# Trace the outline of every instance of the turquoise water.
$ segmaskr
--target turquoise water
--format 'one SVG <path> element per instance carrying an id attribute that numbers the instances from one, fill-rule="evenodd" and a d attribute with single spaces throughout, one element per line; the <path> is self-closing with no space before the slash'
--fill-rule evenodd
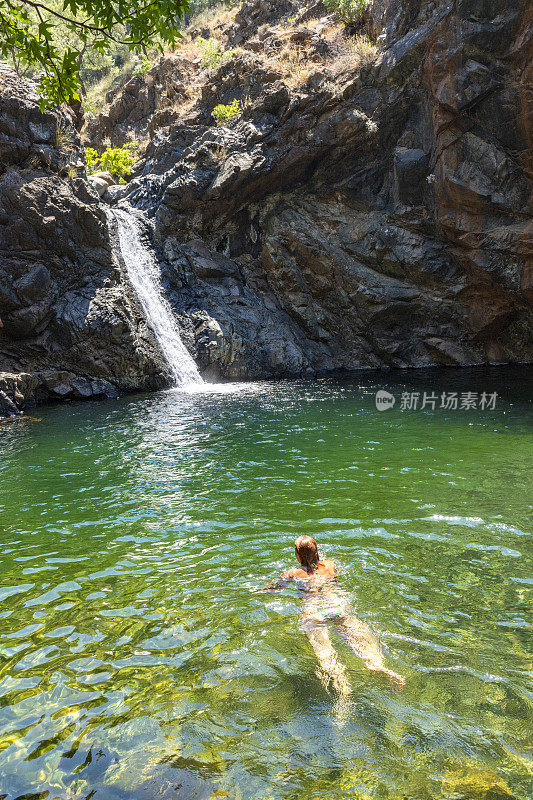
<path id="1" fill-rule="evenodd" d="M 35 418 L 0 425 L 0 798 L 128 800 L 233 798 L 240 800 L 372 800 L 380 798 L 530 798 L 531 650 L 527 637 L 531 629 L 531 390 L 522 371 L 418 372 L 386 377 L 370 374 L 348 382 L 333 380 L 248 385 L 237 391 L 186 395 L 173 391 L 100 403 L 73 404 L 37 409 Z M 343 565 L 338 584 L 351 596 L 355 613 L 379 635 L 388 666 L 407 677 L 403 691 L 368 671 L 331 628 L 332 639 L 350 675 L 353 692 L 345 703 L 318 679 L 314 654 L 298 623 L 302 600 L 295 591 L 253 594 L 248 590 L 293 565 L 293 540 L 303 531 L 317 538 L 323 553 Z M 400 391 L 498 391 L 495 410 L 400 411 Z M 373 394 L 382 387 L 398 396 L 394 409 L 378 413 Z"/>

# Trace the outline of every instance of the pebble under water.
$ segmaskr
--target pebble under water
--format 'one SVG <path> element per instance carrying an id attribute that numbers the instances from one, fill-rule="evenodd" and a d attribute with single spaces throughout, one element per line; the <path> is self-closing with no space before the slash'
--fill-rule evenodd
<path id="1" fill-rule="evenodd" d="M 349 379 L 248 384 L 187 394 L 176 390 L 100 403 L 79 403 L 36 409 L 33 416 L 0 425 L 0 799 L 191 800 L 347 800 L 412 799 L 527 800 L 531 795 L 531 653 L 527 637 L 531 629 L 531 390 L 522 371 L 496 369 L 360 375 Z M 252 594 L 248 587 L 267 582 L 294 563 L 293 538 L 302 532 L 316 537 L 323 553 L 343 565 L 338 584 L 350 595 L 355 613 L 379 635 L 388 666 L 406 676 L 403 690 L 364 669 L 356 655 L 330 631 L 354 689 L 345 703 L 318 679 L 313 651 L 299 627 L 300 595 L 295 591 Z M 400 410 L 400 392 L 499 392 L 495 410 Z M 373 398 L 380 387 L 396 395 L 395 408 L 378 413 Z"/>

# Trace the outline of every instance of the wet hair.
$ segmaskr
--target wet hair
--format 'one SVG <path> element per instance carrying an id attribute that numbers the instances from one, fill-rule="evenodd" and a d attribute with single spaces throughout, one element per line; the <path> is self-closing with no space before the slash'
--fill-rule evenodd
<path id="1" fill-rule="evenodd" d="M 307 571 L 311 571 L 315 569 L 319 562 L 319 557 L 317 544 L 315 540 L 309 536 L 305 535 L 300 535 L 295 542 L 295 549 L 296 555 L 301 564 Z"/>

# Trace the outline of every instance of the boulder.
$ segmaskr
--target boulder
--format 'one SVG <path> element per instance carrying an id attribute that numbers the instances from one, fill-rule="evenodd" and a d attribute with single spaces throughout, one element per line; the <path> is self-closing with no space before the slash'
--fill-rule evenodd
<path id="1" fill-rule="evenodd" d="M 33 267 L 20 278 L 14 282 L 13 287 L 20 300 L 34 303 L 44 299 L 47 296 L 51 281 L 50 273 L 46 267 L 42 264 L 38 264 Z"/>
<path id="2" fill-rule="evenodd" d="M 98 193 L 98 197 L 102 198 L 108 189 L 110 185 L 105 179 L 93 175 L 89 176 L 88 180 L 93 189 Z"/>
<path id="3" fill-rule="evenodd" d="M 112 186 L 116 184 L 116 182 L 112 175 L 109 171 L 103 171 L 95 173 L 91 176 L 92 179 L 99 180 L 105 182 L 108 186 Z"/>
<path id="4" fill-rule="evenodd" d="M 33 374 L 27 373 L 0 372 L 0 416 L 8 416 L 21 413 L 22 409 L 34 406 L 36 402 L 35 393 L 39 385 L 39 378 Z"/>

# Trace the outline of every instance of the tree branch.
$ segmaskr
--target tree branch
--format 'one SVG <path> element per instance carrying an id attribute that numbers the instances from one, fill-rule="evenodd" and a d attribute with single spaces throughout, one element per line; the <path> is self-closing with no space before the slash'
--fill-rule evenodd
<path id="1" fill-rule="evenodd" d="M 141 38 L 137 40 L 128 39 L 124 40 L 116 38 L 110 33 L 108 28 L 95 25 L 88 24 L 88 19 L 84 22 L 71 18 L 65 16 L 59 12 L 52 9 L 34 0 L 18 0 L 21 4 L 31 7 L 39 14 L 40 10 L 44 11 L 65 22 L 74 28 L 92 33 L 100 35 L 105 38 L 118 44 L 133 45 L 133 46 L 140 45 L 153 36 L 157 31 L 157 27 L 155 26 Z M 133 13 L 123 19 L 127 19 L 136 16 L 139 12 Z M 156 3 L 152 3 L 144 8 L 146 9 L 155 4 Z"/>
<path id="2" fill-rule="evenodd" d="M 64 97 L 65 94 L 63 90 L 63 86 L 60 72 L 55 63 L 50 51 L 50 43 L 48 39 L 46 39 L 46 52 L 47 60 L 51 65 L 56 75 L 58 83 L 58 87 L 61 94 L 66 101 L 69 98 Z M 42 15 L 39 9 L 37 7 L 36 11 L 40 21 L 44 22 Z"/>

